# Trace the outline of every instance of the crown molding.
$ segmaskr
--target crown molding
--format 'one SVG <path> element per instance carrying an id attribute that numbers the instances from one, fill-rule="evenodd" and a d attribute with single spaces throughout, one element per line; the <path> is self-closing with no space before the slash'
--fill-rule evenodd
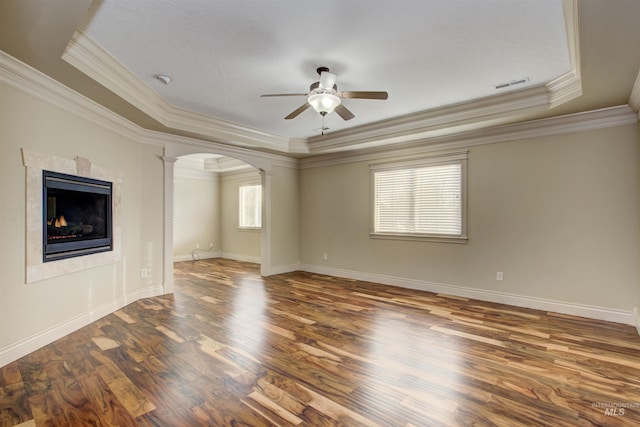
<path id="1" fill-rule="evenodd" d="M 446 106 L 332 133 L 322 136 L 315 136 L 308 139 L 311 154 L 317 154 L 394 144 L 403 144 L 415 141 L 439 137 L 508 123 L 526 115 L 543 112 L 582 95 L 580 63 L 578 0 L 563 0 L 563 7 L 569 59 L 569 70 L 557 78 L 543 85 L 461 103 Z"/>
<path id="2" fill-rule="evenodd" d="M 91 122 L 104 127 L 124 137 L 135 139 L 140 137 L 145 132 L 141 128 L 88 98 L 13 57 L 0 49 L 0 82 L 19 90 L 58 108 L 71 113 Z"/>
<path id="3" fill-rule="evenodd" d="M 475 146 L 504 142 L 526 140 L 569 133 L 594 130 L 612 127 L 636 124 L 636 115 L 628 105 L 622 105 L 598 110 L 498 126 L 451 135 L 447 135 L 395 146 L 384 146 L 376 147 L 365 150 L 331 153 L 300 159 L 300 169 L 329 166 L 348 163 L 374 160 L 384 158 L 413 156 L 425 153 L 467 148 Z"/>
<path id="4" fill-rule="evenodd" d="M 639 71 L 630 95 L 629 104 L 631 108 L 637 115 L 638 122 L 640 122 L 640 71 Z"/>
<path id="5" fill-rule="evenodd" d="M 578 0 L 563 0 L 563 6 L 569 56 L 569 71 L 547 84 L 437 108 L 309 138 L 291 139 L 202 114 L 174 107 L 133 74 L 81 30 L 77 30 L 63 54 L 63 59 L 81 71 L 169 128 L 176 129 L 212 138 L 221 143 L 249 148 L 265 148 L 291 154 L 318 154 L 358 149 L 365 149 L 385 145 L 404 144 L 508 123 L 530 114 L 540 113 L 581 95 L 578 19 Z"/>
<path id="6" fill-rule="evenodd" d="M 0 83 L 4 84 L 102 127 L 122 136 L 130 140 L 134 143 L 163 147 L 170 157 L 176 158 L 185 154 L 207 152 L 236 158 L 267 170 L 273 165 L 292 168 L 297 168 L 297 159 L 280 154 L 272 153 L 267 153 L 246 148 L 175 135 L 144 129 L 101 105 L 13 57 L 0 49 Z"/>
<path id="7" fill-rule="evenodd" d="M 201 169 L 194 169 L 186 167 L 182 167 L 177 165 L 174 169 L 174 179 L 176 178 L 191 179 L 203 181 L 218 182 L 219 180 L 219 173 L 215 172 L 206 171 Z"/>
<path id="8" fill-rule="evenodd" d="M 186 131 L 213 138 L 220 142 L 242 146 L 267 148 L 287 153 L 289 146 L 289 139 L 284 137 L 206 115 L 178 108 L 170 104 L 126 68 L 114 57 L 101 47 L 81 30 L 77 29 L 62 55 L 62 59 L 156 120 L 169 128 Z"/>

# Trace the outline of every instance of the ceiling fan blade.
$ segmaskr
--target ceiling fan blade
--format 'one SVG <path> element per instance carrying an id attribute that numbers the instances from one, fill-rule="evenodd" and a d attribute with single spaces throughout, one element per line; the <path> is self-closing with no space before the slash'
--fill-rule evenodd
<path id="1" fill-rule="evenodd" d="M 357 99 L 373 99 L 384 100 L 388 99 L 388 93 L 385 91 L 347 91 L 339 93 L 342 98 Z"/>
<path id="2" fill-rule="evenodd" d="M 342 104 L 339 104 L 334 110 L 342 119 L 346 121 L 354 118 L 355 117 L 353 113 L 349 110 Z"/>
<path id="3" fill-rule="evenodd" d="M 287 120 L 292 119 L 296 117 L 301 113 L 310 107 L 310 105 L 309 103 L 305 103 L 297 109 L 284 118 Z"/>
<path id="4" fill-rule="evenodd" d="M 305 96 L 309 95 L 306 93 L 289 93 L 287 94 L 264 94 L 259 96 L 262 97 L 274 97 L 293 96 Z"/>
<path id="5" fill-rule="evenodd" d="M 327 71 L 322 71 L 320 74 L 320 78 L 319 85 L 321 89 L 330 90 L 334 87 L 336 80 L 336 75 Z"/>

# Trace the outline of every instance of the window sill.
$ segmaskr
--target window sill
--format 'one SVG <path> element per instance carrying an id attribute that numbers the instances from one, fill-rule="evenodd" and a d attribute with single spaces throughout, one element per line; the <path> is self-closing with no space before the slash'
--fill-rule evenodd
<path id="1" fill-rule="evenodd" d="M 237 231 L 244 232 L 261 232 L 261 227 L 239 227 L 238 226 Z"/>
<path id="2" fill-rule="evenodd" d="M 370 233 L 370 237 L 374 239 L 401 240 L 415 241 L 434 242 L 448 243 L 465 244 L 469 241 L 467 236 L 454 236 L 434 235 L 412 234 L 390 233 Z"/>

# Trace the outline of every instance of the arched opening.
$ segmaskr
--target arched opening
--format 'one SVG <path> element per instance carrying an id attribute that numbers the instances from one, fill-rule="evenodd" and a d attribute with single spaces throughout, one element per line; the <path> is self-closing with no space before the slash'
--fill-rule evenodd
<path id="1" fill-rule="evenodd" d="M 183 159 L 191 159 L 186 161 L 208 163 L 211 168 L 215 169 L 214 164 L 221 164 L 227 168 L 226 173 L 230 176 L 241 175 L 245 173 L 233 171 L 246 169 L 248 176 L 241 176 L 239 182 L 249 177 L 248 181 L 254 185 L 259 182 L 262 199 L 260 216 L 261 220 L 261 227 L 259 233 L 259 251 L 253 248 L 253 252 L 247 255 L 247 260 L 259 261 L 261 274 L 269 276 L 271 269 L 270 237 L 271 233 L 271 205 L 270 201 L 271 193 L 271 164 L 268 160 L 224 146 L 216 147 L 204 147 L 196 145 L 184 144 L 166 144 L 165 149 L 165 155 L 162 159 L 164 163 L 164 229 L 163 262 L 164 294 L 173 293 L 174 233 L 176 164 Z M 185 245 L 199 246 L 192 249 L 202 249 L 194 252 L 198 256 L 224 256 L 224 240 L 220 240 L 220 244 L 216 249 L 216 241 L 211 239 L 212 234 L 204 234 L 201 241 L 181 241 L 180 251 L 184 251 Z M 213 242 L 213 252 L 208 250 Z M 227 256 L 235 254 L 230 251 Z M 221 233 L 218 238 L 223 239 Z M 248 177 L 251 170 L 252 176 Z M 253 230 L 255 242 L 255 230 Z"/>
<path id="2" fill-rule="evenodd" d="M 209 153 L 195 153 L 180 156 L 174 164 L 173 257 L 174 261 L 195 260 L 221 257 L 261 264 L 262 207 L 262 185 L 260 172 L 254 167 L 243 161 L 222 155 Z"/>

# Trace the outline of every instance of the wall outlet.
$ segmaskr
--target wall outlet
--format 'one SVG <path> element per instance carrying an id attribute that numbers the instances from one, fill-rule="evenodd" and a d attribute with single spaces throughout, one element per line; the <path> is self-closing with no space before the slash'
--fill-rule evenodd
<path id="1" fill-rule="evenodd" d="M 196 243 L 196 249 L 200 249 L 200 244 L 198 243 Z"/>
<path id="2" fill-rule="evenodd" d="M 497 272 L 496 275 L 496 280 L 499 281 L 503 281 L 504 279 L 504 277 L 503 272 Z"/>
<path id="3" fill-rule="evenodd" d="M 143 279 L 144 278 L 148 277 L 148 270 L 146 268 L 142 268 L 144 269 L 141 269 L 140 275 Z"/>
<path id="4" fill-rule="evenodd" d="M 323 253 L 323 258 L 324 260 L 328 260 L 328 255 L 327 253 Z"/>

